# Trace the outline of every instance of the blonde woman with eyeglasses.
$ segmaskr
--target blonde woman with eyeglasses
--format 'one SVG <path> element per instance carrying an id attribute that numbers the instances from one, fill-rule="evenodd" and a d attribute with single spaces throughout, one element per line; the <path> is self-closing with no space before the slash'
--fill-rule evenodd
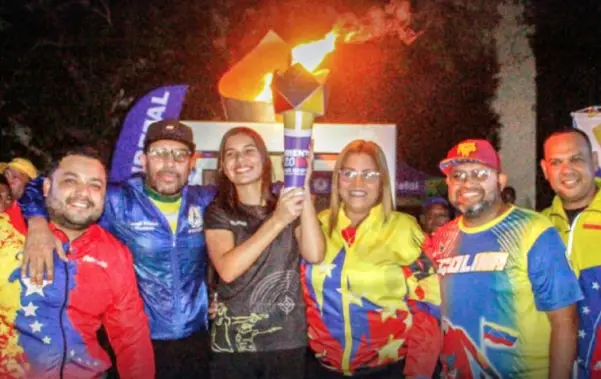
<path id="1" fill-rule="evenodd" d="M 389 173 L 384 154 L 379 146 L 370 141 L 356 140 L 346 146 L 337 159 L 333 174 L 330 207 L 318 215 L 326 240 L 326 254 L 321 264 L 302 263 L 302 276 L 307 313 L 309 344 L 315 358 L 309 362 L 309 378 L 329 379 L 355 375 L 370 379 L 412 377 L 432 377 L 441 345 L 438 315 L 440 300 L 438 281 L 429 262 L 421 253 L 423 234 L 413 216 L 394 211 Z"/>

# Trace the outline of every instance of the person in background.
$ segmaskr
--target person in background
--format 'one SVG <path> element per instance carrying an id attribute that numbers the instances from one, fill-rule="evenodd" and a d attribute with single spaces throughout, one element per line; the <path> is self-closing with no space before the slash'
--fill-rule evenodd
<path id="1" fill-rule="evenodd" d="M 130 252 L 124 245 L 96 223 L 102 214 L 106 189 L 106 169 L 96 152 L 88 148 L 79 148 L 65 154 L 43 182 L 52 233 L 60 239 L 68 256 L 68 261 L 55 265 L 55 282 L 35 286 L 27 276 L 19 277 L 25 236 L 11 224 L 6 213 L 0 216 L 0 378 L 98 378 L 105 374 L 112 362 L 97 340 L 97 330 L 104 325 L 116 355 L 118 371 L 122 379 L 154 378 L 154 359 L 147 319 L 137 287 Z"/>
<path id="2" fill-rule="evenodd" d="M 209 378 L 208 294 L 207 283 L 207 259 L 203 223 L 204 212 L 214 195 L 213 187 L 193 186 L 187 184 L 190 170 L 194 163 L 192 158 L 195 147 L 191 128 L 177 120 L 161 120 L 150 125 L 147 132 L 141 159 L 144 175 L 134 176 L 125 182 L 108 185 L 105 208 L 100 224 L 131 249 L 139 288 L 150 323 L 151 336 L 156 360 L 157 378 Z M 25 215 L 31 217 L 29 224 L 30 228 L 24 256 L 23 270 L 32 271 L 32 280 L 41 281 L 44 270 L 50 279 L 53 265 L 52 254 L 54 236 L 50 233 L 44 217 L 45 213 L 39 203 L 40 195 L 34 186 L 29 186 L 21 201 Z"/>
<path id="3" fill-rule="evenodd" d="M 510 186 L 506 186 L 502 191 L 501 194 L 502 200 L 507 204 L 515 204 L 516 198 L 516 191 L 514 187 Z"/>
<path id="4" fill-rule="evenodd" d="M 349 376 L 372 379 L 415 378 L 431 378 L 435 370 L 441 345 L 438 310 L 440 304 L 439 283 L 430 263 L 421 253 L 421 246 L 424 236 L 414 217 L 394 211 L 389 173 L 384 154 L 379 146 L 370 141 L 356 140 L 347 145 L 339 155 L 333 173 L 330 207 L 318 215 L 326 241 L 326 254 L 322 263 L 302 262 L 302 273 L 304 293 L 307 310 L 309 345 L 314 355 L 309 361 L 308 379 L 342 378 Z"/>
<path id="5" fill-rule="evenodd" d="M 37 177 L 38 177 L 38 171 L 34 165 L 29 160 L 22 158 L 15 158 L 8 163 L 3 173 L 7 180 L 11 191 L 12 202 L 5 210 L 14 226 L 23 233 L 25 232 L 26 228 L 18 201 L 23 195 L 26 184 Z"/>
<path id="6" fill-rule="evenodd" d="M 461 211 L 462 215 L 439 229 L 430 240 L 428 256 L 434 257 L 438 273 L 441 279 L 443 346 L 441 360 L 445 377 L 454 378 L 569 378 L 576 355 L 577 333 L 576 303 L 582 299 L 582 293 L 566 259 L 565 248 L 557 231 L 545 217 L 535 212 L 504 203 L 501 197 L 501 190 L 507 183 L 498 154 L 487 140 L 465 140 L 451 149 L 439 166 L 446 176 L 450 203 Z"/>
<path id="7" fill-rule="evenodd" d="M 441 197 L 433 197 L 424 201 L 420 218 L 421 225 L 423 230 L 427 236 L 431 236 L 438 228 L 450 221 L 451 217 L 451 208 L 447 200 Z"/>
<path id="8" fill-rule="evenodd" d="M 598 324 L 598 316 L 601 309 L 601 290 L 599 285 L 601 276 L 601 179 L 594 177 L 598 166 L 598 158 L 592 147 L 589 137 L 579 129 L 571 128 L 551 134 L 544 143 L 544 158 L 540 163 L 545 177 L 556 194 L 551 206 L 543 211 L 557 229 L 567 246 L 567 254 L 585 297 L 579 305 L 578 373 L 577 378 L 601 378 L 601 342 L 598 337 L 601 330 Z"/>
<path id="9" fill-rule="evenodd" d="M 14 200 L 19 200 L 23 194 L 27 183 L 38 176 L 38 171 L 29 159 L 22 158 L 15 158 L 9 162 L 3 172 L 9 183 L 11 190 L 12 196 Z"/>
<path id="10" fill-rule="evenodd" d="M 0 174 L 0 213 L 4 213 L 6 209 L 8 209 L 12 203 L 12 197 L 10 187 L 6 178 L 3 174 Z"/>
<path id="11" fill-rule="evenodd" d="M 271 161 L 265 145 L 258 133 L 246 127 L 237 127 L 228 131 L 223 137 L 219 151 L 218 172 L 218 195 L 205 214 L 206 237 L 210 259 L 219 276 L 217 309 L 211 332 L 212 352 L 211 374 L 214 379 L 249 379 L 304 378 L 306 349 L 306 321 L 299 276 L 300 260 L 317 263 L 323 259 L 324 243 L 308 188 L 311 170 L 307 174 L 305 188 L 284 188 L 277 199 L 273 194 Z"/>

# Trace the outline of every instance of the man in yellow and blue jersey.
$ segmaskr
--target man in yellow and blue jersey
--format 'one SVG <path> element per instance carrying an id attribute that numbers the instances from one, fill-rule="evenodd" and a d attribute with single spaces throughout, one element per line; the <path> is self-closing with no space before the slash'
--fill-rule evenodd
<path id="1" fill-rule="evenodd" d="M 567 256 L 578 279 L 585 297 L 578 306 L 579 315 L 578 348 L 578 378 L 601 378 L 601 345 L 598 337 L 601 330 L 598 325 L 601 306 L 601 193 L 601 179 L 594 177 L 598 166 L 598 158 L 592 147 L 589 137 L 581 130 L 572 128 L 554 133 L 546 139 L 544 146 L 544 158 L 540 163 L 546 178 L 556 194 L 551 206 L 543 212 L 551 221 L 558 230 L 567 247 Z"/>
<path id="2" fill-rule="evenodd" d="M 490 143 L 484 140 L 466 140 L 451 149 L 439 166 L 447 178 L 450 202 L 463 214 L 437 231 L 426 247 L 426 251 L 435 261 L 441 284 L 443 344 L 441 359 L 445 378 L 569 378 L 576 355 L 577 325 L 576 302 L 582 299 L 582 292 L 565 256 L 565 247 L 558 233 L 543 215 L 505 203 L 500 194 L 508 179 L 502 172 L 499 156 Z"/>

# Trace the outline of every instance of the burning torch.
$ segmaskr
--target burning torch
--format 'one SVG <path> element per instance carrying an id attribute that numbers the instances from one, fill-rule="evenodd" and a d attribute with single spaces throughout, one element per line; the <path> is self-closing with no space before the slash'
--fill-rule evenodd
<path id="1" fill-rule="evenodd" d="M 331 32 L 324 39 L 297 46 L 291 50 L 292 56 L 292 65 L 284 71 L 276 71 L 271 82 L 271 89 L 274 112 L 279 115 L 283 116 L 284 130 L 284 155 L 283 159 L 284 179 L 284 188 L 304 187 L 309 161 L 310 147 L 314 122 L 315 118 L 325 114 L 327 95 L 326 81 L 329 71 L 324 69 L 314 72 L 327 54 L 334 50 L 337 35 Z"/>
<path id="2" fill-rule="evenodd" d="M 325 114 L 326 90 L 325 83 L 328 72 L 322 69 L 316 76 L 310 72 L 300 63 L 296 63 L 283 73 L 275 72 L 272 84 L 273 101 L 275 113 L 283 115 L 284 129 L 284 152 L 283 163 L 285 188 L 304 187 L 309 163 L 310 146 L 315 118 Z"/>

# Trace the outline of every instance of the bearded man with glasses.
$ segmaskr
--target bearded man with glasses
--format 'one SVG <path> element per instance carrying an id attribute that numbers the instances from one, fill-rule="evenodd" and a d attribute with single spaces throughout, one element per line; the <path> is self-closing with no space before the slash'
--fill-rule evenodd
<path id="1" fill-rule="evenodd" d="M 576 355 L 577 327 L 576 302 L 582 299 L 582 293 L 565 257 L 565 247 L 558 233 L 543 215 L 502 202 L 501 192 L 507 182 L 498 154 L 489 142 L 484 140 L 466 140 L 453 147 L 439 166 L 446 176 L 450 201 L 463 214 L 439 229 L 425 248 L 428 255 L 433 257 L 441 282 L 443 345 L 441 360 L 445 377 L 472 378 L 488 377 L 493 378 L 515 377 L 524 378 L 569 378 Z"/>
<path id="2" fill-rule="evenodd" d="M 141 158 L 145 175 L 133 177 L 124 183 L 108 186 L 104 211 L 100 224 L 130 248 L 140 292 L 148 316 L 156 363 L 157 378 L 209 378 L 208 359 L 209 352 L 208 331 L 207 255 L 203 227 L 203 219 L 206 208 L 214 196 L 214 190 L 208 187 L 188 185 L 188 176 L 194 164 L 193 155 L 195 151 L 192 129 L 177 120 L 163 120 L 149 126 L 144 145 L 144 153 Z M 47 281 L 52 279 L 52 251 L 55 246 L 53 237 L 49 232 L 39 190 L 34 185 L 28 187 L 22 204 L 24 216 L 30 217 L 28 239 L 24 257 L 23 272 L 29 271 L 32 282 L 41 282 L 45 271 Z"/>

